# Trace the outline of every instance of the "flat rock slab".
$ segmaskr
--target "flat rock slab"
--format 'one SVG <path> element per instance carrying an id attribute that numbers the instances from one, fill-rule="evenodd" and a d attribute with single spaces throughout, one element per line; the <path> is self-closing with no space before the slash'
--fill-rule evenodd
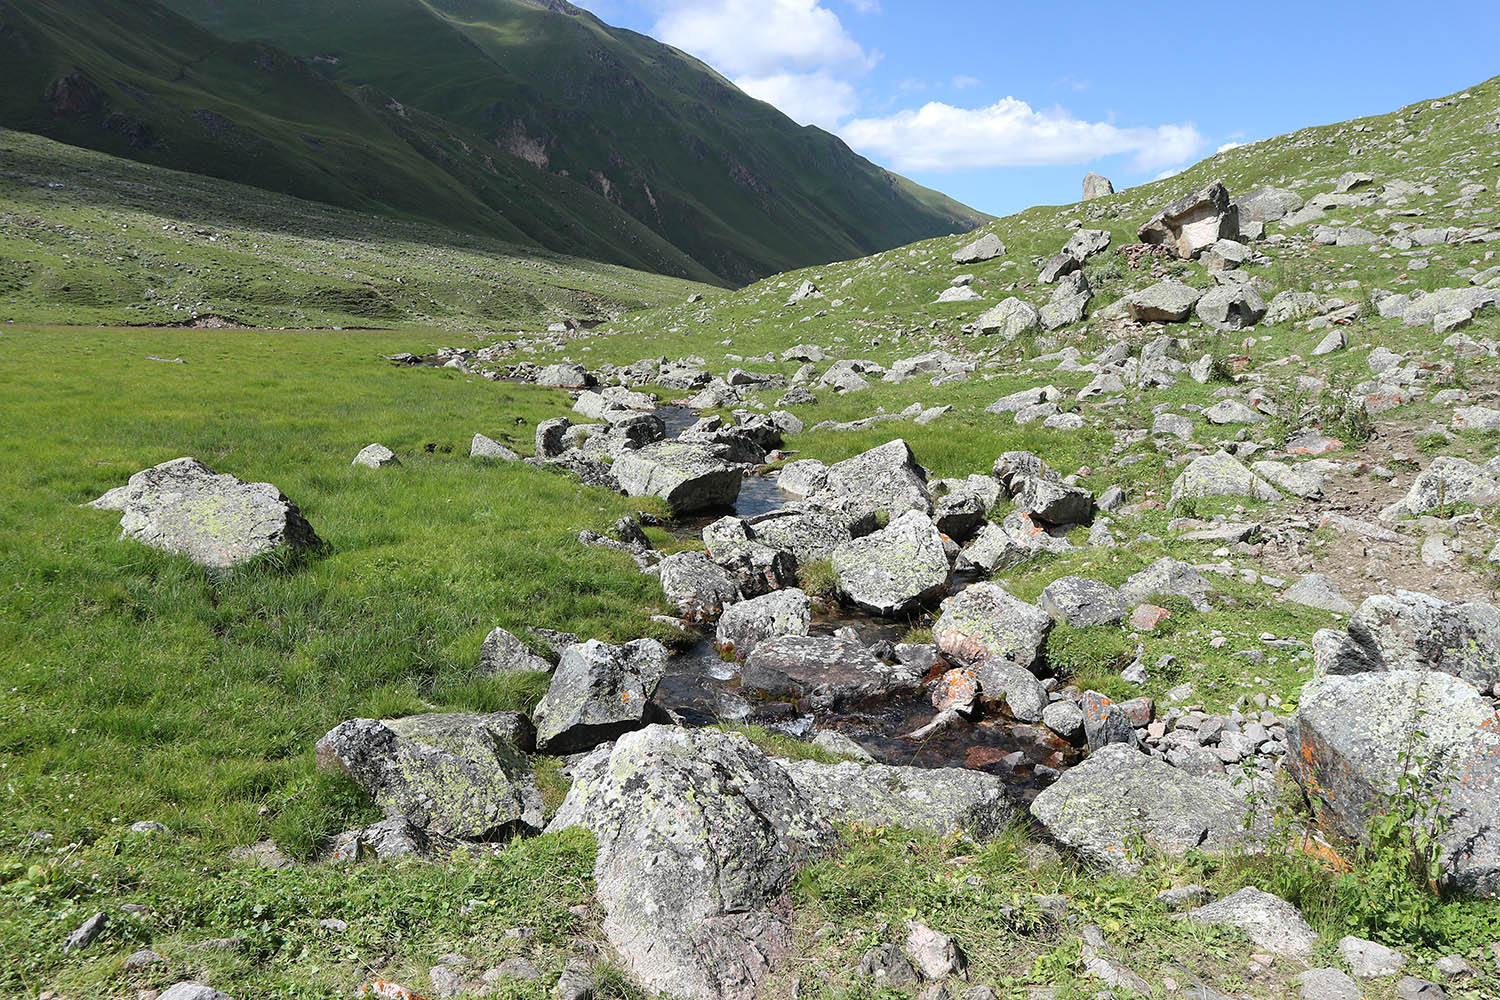
<path id="1" fill-rule="evenodd" d="M 919 666 L 885 664 L 858 642 L 832 636 L 787 635 L 763 641 L 751 651 L 741 668 L 741 692 L 794 703 L 803 711 L 827 710 L 901 692 L 917 691 L 924 672 Z"/>
<path id="2" fill-rule="evenodd" d="M 648 989 L 695 1000 L 752 1000 L 766 975 L 790 952 L 791 914 L 786 892 L 798 871 L 836 847 L 837 835 L 784 770 L 738 733 L 650 726 L 593 753 L 575 768 L 573 784 L 548 831 L 581 825 L 594 833 L 598 843 L 594 874 L 596 896 L 604 912 L 603 932 L 633 976 Z"/>
<path id="3" fill-rule="evenodd" d="M 1017 814 L 1016 806 L 1007 798 L 1003 778 L 964 768 L 931 769 L 845 762 L 831 765 L 812 761 L 776 760 L 791 777 L 794 784 L 820 815 L 829 821 L 918 830 L 949 837 L 961 832 L 978 841 L 997 836 Z"/>
<path id="4" fill-rule="evenodd" d="M 1223 851 L 1246 843 L 1245 819 L 1248 805 L 1226 783 L 1185 773 L 1124 744 L 1114 743 L 1098 749 L 1038 795 L 1030 807 L 1033 817 L 1059 842 L 1072 848 L 1090 862 L 1121 871 L 1133 871 L 1137 863 L 1130 855 L 1130 845 L 1139 840 L 1168 854 L 1180 855 L 1190 850 Z"/>
<path id="5" fill-rule="evenodd" d="M 121 511 L 121 536 L 166 552 L 186 556 L 199 565 L 223 571 L 278 550 L 315 547 L 320 541 L 295 504 L 270 483 L 247 483 L 231 475 L 217 473 L 194 458 L 185 456 L 134 474 L 124 486 L 113 489 L 89 504 L 96 509 Z"/>

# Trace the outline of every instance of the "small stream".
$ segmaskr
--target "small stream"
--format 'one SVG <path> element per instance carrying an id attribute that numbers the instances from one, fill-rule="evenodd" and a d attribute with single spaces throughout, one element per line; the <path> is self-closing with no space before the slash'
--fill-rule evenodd
<path id="1" fill-rule="evenodd" d="M 709 626 L 689 648 L 672 656 L 655 701 L 691 724 L 747 723 L 807 739 L 820 730 L 834 730 L 856 741 L 882 764 L 928 767 L 967 767 L 1003 777 L 1021 802 L 1026 802 L 1080 757 L 1077 750 L 1042 726 L 1025 724 L 1006 717 L 985 717 L 974 723 L 962 723 L 918 741 L 903 736 L 929 723 L 937 713 L 924 692 L 901 694 L 834 711 L 803 715 L 792 704 L 741 695 L 737 665 L 720 657 Z M 869 615 L 849 606 L 818 610 L 816 603 L 811 635 L 826 636 L 851 627 L 866 646 L 882 641 L 900 642 L 911 624 Z M 777 488 L 775 476 L 746 475 L 732 513 L 744 519 L 781 510 L 792 497 Z M 676 519 L 667 527 L 675 537 L 701 539 L 703 528 L 731 511 Z M 674 438 L 698 418 L 691 410 L 668 405 L 654 411 L 666 422 L 669 436 Z"/>

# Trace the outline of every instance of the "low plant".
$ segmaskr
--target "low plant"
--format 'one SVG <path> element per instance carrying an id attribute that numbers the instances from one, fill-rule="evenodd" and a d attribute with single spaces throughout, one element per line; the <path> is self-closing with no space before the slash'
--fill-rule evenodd
<path id="1" fill-rule="evenodd" d="M 1374 437 L 1375 427 L 1363 395 L 1357 392 L 1348 378 L 1336 376 L 1329 381 L 1320 398 L 1318 412 L 1318 421 L 1325 432 L 1352 446 L 1364 444 Z"/>

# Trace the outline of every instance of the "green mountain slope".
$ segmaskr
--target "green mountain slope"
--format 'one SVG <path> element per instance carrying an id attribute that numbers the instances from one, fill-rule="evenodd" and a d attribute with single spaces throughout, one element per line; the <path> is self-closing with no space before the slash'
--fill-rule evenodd
<path id="1" fill-rule="evenodd" d="M 431 326 L 495 331 L 565 320 L 598 321 L 628 310 L 719 292 L 710 286 L 518 245 L 498 244 L 490 238 L 323 205 L 220 180 L 143 164 L 0 128 L 0 321 L 81 324 L 181 324 L 205 313 L 225 314 L 255 326 Z"/>
<path id="2" fill-rule="evenodd" d="M 0 94 L 0 125 L 38 133 L 70 143 L 361 210 L 430 221 L 518 244 L 534 243 L 553 250 L 706 281 L 713 275 L 662 238 L 582 185 L 537 169 L 513 157 L 488 155 L 481 138 L 444 121 L 406 111 L 379 93 L 342 87 L 282 51 L 258 43 L 229 43 L 156 4 L 97 0 L 30 0 L 25 5 L 0 3 L 0 60 L 7 68 Z"/>
<path id="3" fill-rule="evenodd" d="M 703 63 L 643 35 L 612 28 L 571 4 L 497 0 L 171 0 L 170 6 L 233 38 L 267 40 L 303 57 L 334 78 L 352 85 L 373 85 L 400 100 L 482 134 L 502 149 L 585 183 L 721 276 L 737 281 L 815 262 L 858 256 L 924 237 L 968 230 L 986 217 L 874 166 L 823 130 L 798 126 L 772 107 L 744 95 Z"/>

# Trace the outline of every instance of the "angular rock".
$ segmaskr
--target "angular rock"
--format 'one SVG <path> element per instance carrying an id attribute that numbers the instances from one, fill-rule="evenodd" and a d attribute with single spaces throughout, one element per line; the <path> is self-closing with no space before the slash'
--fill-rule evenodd
<path id="1" fill-rule="evenodd" d="M 653 727 L 623 736 L 613 747 L 599 749 L 576 768 L 573 785 L 548 830 L 577 825 L 593 830 L 598 843 L 594 872 L 595 893 L 604 911 L 604 933 L 633 975 L 649 989 L 695 1000 L 752 1000 L 765 976 L 790 952 L 791 916 L 787 892 L 798 871 L 836 847 L 838 835 L 796 788 L 788 774 L 737 733 Z"/>
<path id="2" fill-rule="evenodd" d="M 1373 941 L 1351 936 L 1344 936 L 1337 944 L 1339 953 L 1349 965 L 1352 975 L 1357 978 L 1378 978 L 1397 975 L 1406 964 L 1407 959 L 1402 953 Z"/>
<path id="3" fill-rule="evenodd" d="M 1294 191 L 1268 186 L 1262 186 L 1236 200 L 1241 223 L 1278 221 L 1304 207 L 1305 200 Z"/>
<path id="4" fill-rule="evenodd" d="M 1324 575 L 1309 572 L 1282 593 L 1283 599 L 1290 602 L 1342 614 L 1353 614 L 1356 610 L 1354 605 L 1342 596 L 1332 582 Z"/>
<path id="5" fill-rule="evenodd" d="M 978 263 L 994 259 L 1005 254 L 1006 248 L 1002 241 L 993 233 L 987 233 L 952 254 L 953 262 L 962 265 Z"/>
<path id="6" fill-rule="evenodd" d="M 230 996 L 199 983 L 185 981 L 177 983 L 168 988 L 159 995 L 157 1000 L 234 1000 Z"/>
<path id="7" fill-rule="evenodd" d="M 1500 458 L 1492 459 L 1481 467 L 1463 458 L 1440 456 L 1417 476 L 1405 497 L 1380 513 L 1380 520 L 1390 521 L 1406 515 L 1426 513 L 1448 505 L 1468 503 L 1478 506 L 1490 506 L 1500 502 Z"/>
<path id="8" fill-rule="evenodd" d="M 788 589 L 775 592 L 733 605 L 725 611 L 717 626 L 716 639 L 720 648 L 745 655 L 763 640 L 786 635 L 807 635 L 811 622 L 811 606 L 809 597 L 800 589 Z"/>
<path id="9" fill-rule="evenodd" d="M 831 558 L 838 547 L 850 541 L 852 537 L 845 519 L 837 515 L 818 511 L 795 510 L 789 508 L 758 517 L 748 523 L 753 539 L 766 545 L 791 553 L 799 565 Z"/>
<path id="10" fill-rule="evenodd" d="M 1186 321 L 1203 293 L 1199 290 L 1174 279 L 1167 279 L 1128 295 L 1125 299 L 1125 307 L 1130 317 L 1138 322 L 1166 323 Z"/>
<path id="11" fill-rule="evenodd" d="M 621 645 L 610 645 L 594 640 L 571 646 L 563 654 L 548 689 L 533 714 L 538 751 L 561 755 L 586 750 L 654 721 L 657 711 L 651 701 L 666 671 L 667 650 L 654 639 L 640 639 Z"/>
<path id="12" fill-rule="evenodd" d="M 935 598 L 947 590 L 950 566 L 941 534 L 928 516 L 918 510 L 909 510 L 891 522 L 888 527 L 844 544 L 834 551 L 832 561 L 840 591 L 847 599 L 872 613 L 889 616 L 901 614 Z"/>
<path id="13" fill-rule="evenodd" d="M 520 455 L 505 446 L 481 433 L 477 433 L 472 437 L 470 458 L 506 461 L 520 461 Z"/>
<path id="14" fill-rule="evenodd" d="M 1037 606 L 1042 610 L 1074 627 L 1109 624 L 1121 622 L 1129 609 L 1117 590 L 1098 581 L 1076 576 L 1067 576 L 1055 580 L 1044 589 L 1038 599 Z"/>
<path id="15" fill-rule="evenodd" d="M 978 677 L 982 692 L 988 700 L 1004 702 L 1011 716 L 1022 722 L 1034 723 L 1042 720 L 1048 704 L 1047 690 L 1030 671 L 1003 657 L 991 657 L 978 662 L 972 669 Z"/>
<path id="16" fill-rule="evenodd" d="M 867 764 L 850 761 L 835 764 L 777 759 L 804 798 L 812 803 L 816 815 L 835 822 L 916 830 L 947 837 L 962 833 L 979 842 L 997 836 L 1015 818 L 1016 808 L 1009 800 L 1002 777 L 962 768 L 935 769 Z"/>
<path id="17" fill-rule="evenodd" d="M 1133 871 L 1138 862 L 1130 856 L 1129 845 L 1139 840 L 1168 854 L 1180 855 L 1190 850 L 1223 851 L 1246 844 L 1246 803 L 1223 782 L 1188 774 L 1126 745 L 1112 744 L 1095 751 L 1037 796 L 1030 808 L 1033 816 L 1053 838 L 1077 851 L 1085 860 L 1119 871 Z"/>
<path id="18" fill-rule="evenodd" d="M 933 506 L 927 489 L 925 471 L 918 465 L 905 441 L 899 438 L 829 467 L 822 487 L 805 499 L 809 507 L 842 515 L 856 534 L 866 534 L 875 527 L 877 513 L 883 513 L 893 520 L 910 510 L 930 514 Z"/>
<path id="19" fill-rule="evenodd" d="M 1268 501 L 1280 499 L 1279 491 L 1249 470 L 1234 457 L 1223 451 L 1210 455 L 1204 455 L 1194 459 L 1172 484 L 1171 499 L 1175 501 L 1188 497 L 1241 496 Z"/>
<path id="20" fill-rule="evenodd" d="M 941 613 L 933 627 L 933 639 L 944 654 L 961 665 L 975 666 L 991 658 L 1008 660 L 1024 669 L 1030 669 L 1040 661 L 1054 619 L 1045 611 L 1014 597 L 997 584 L 978 583 L 943 601 Z"/>
<path id="21" fill-rule="evenodd" d="M 903 664 L 889 665 L 878 659 L 857 641 L 831 636 L 783 636 L 762 641 L 747 656 L 741 668 L 741 690 L 795 703 L 804 712 L 842 707 L 897 692 L 917 691 L 925 670 Z"/>
<path id="22" fill-rule="evenodd" d="M 96 509 L 121 511 L 121 536 L 160 550 L 183 556 L 208 569 L 226 570 L 269 553 L 313 547 L 322 544 L 295 504 L 270 483 L 247 483 L 228 474 L 221 475 L 192 458 L 179 458 L 134 474 L 125 485 L 111 490 L 88 505 Z"/>
<path id="23" fill-rule="evenodd" d="M 1256 325 L 1267 312 L 1267 305 L 1255 289 L 1246 284 L 1232 285 L 1220 285 L 1203 294 L 1196 304 L 1197 315 L 1207 324 L 1217 329 L 1228 330 L 1240 330 Z"/>
<path id="24" fill-rule="evenodd" d="M 530 747 L 531 726 L 519 713 L 462 714 L 423 714 L 393 720 L 355 719 L 340 724 L 318 741 L 316 752 L 320 768 L 345 772 L 372 797 L 388 818 L 402 818 L 427 835 L 470 840 L 496 840 L 541 828 L 543 820 L 541 798 L 524 751 Z"/>
<path id="25" fill-rule="evenodd" d="M 1039 313 L 1033 306 L 1016 297 L 1008 297 L 981 315 L 975 322 L 976 332 L 985 335 L 998 334 L 1008 341 L 1023 335 L 1040 332 L 1041 324 Z"/>
<path id="26" fill-rule="evenodd" d="M 1351 618 L 1345 635 L 1315 648 L 1316 664 L 1321 672 L 1340 674 L 1396 670 L 1436 671 L 1457 676 L 1485 691 L 1500 681 L 1500 608 L 1481 602 L 1452 603 L 1424 594 L 1399 589 L 1393 594 L 1377 594 L 1365 600 Z"/>
<path id="27" fill-rule="evenodd" d="M 550 672 L 553 666 L 546 660 L 538 656 L 516 637 L 505 629 L 497 627 L 487 635 L 481 647 L 478 668 L 481 673 L 492 674 L 520 671 Z"/>
<path id="28" fill-rule="evenodd" d="M 1204 924 L 1232 926 L 1242 929 L 1253 943 L 1262 949 L 1278 956 L 1305 959 L 1310 957 L 1318 937 L 1295 907 L 1280 898 L 1253 887 L 1247 886 L 1233 894 L 1210 904 L 1196 908 L 1187 914 L 1187 919 Z"/>
<path id="29" fill-rule="evenodd" d="M 1093 172 L 1087 172 L 1082 183 L 1082 199 L 1086 201 L 1115 194 L 1114 189 L 1109 179 Z"/>
<path id="30" fill-rule="evenodd" d="M 702 552 L 681 552 L 662 559 L 659 569 L 659 578 L 665 595 L 676 606 L 683 617 L 691 621 L 702 621 L 718 617 L 726 607 L 744 598 L 735 577 Z"/>
<path id="31" fill-rule="evenodd" d="M 1181 259 L 1195 258 L 1208 246 L 1221 239 L 1235 240 L 1240 236 L 1238 208 L 1231 203 L 1228 192 L 1221 182 L 1214 182 L 1171 203 L 1138 230 L 1138 238 L 1145 243 L 1169 246 Z"/>
<path id="32" fill-rule="evenodd" d="M 1208 611 L 1208 596 L 1213 589 L 1207 580 L 1190 565 L 1168 557 L 1162 557 L 1143 570 L 1131 576 L 1120 589 L 1120 595 L 1127 604 L 1133 605 L 1145 603 L 1155 596 L 1162 595 L 1186 598 L 1197 611 Z"/>
<path id="33" fill-rule="evenodd" d="M 612 465 L 611 472 L 619 487 L 628 496 L 657 496 L 666 500 L 678 514 L 733 506 L 738 496 L 742 481 L 741 472 L 727 463 L 724 446 L 673 442 L 661 442 L 621 454 Z"/>

